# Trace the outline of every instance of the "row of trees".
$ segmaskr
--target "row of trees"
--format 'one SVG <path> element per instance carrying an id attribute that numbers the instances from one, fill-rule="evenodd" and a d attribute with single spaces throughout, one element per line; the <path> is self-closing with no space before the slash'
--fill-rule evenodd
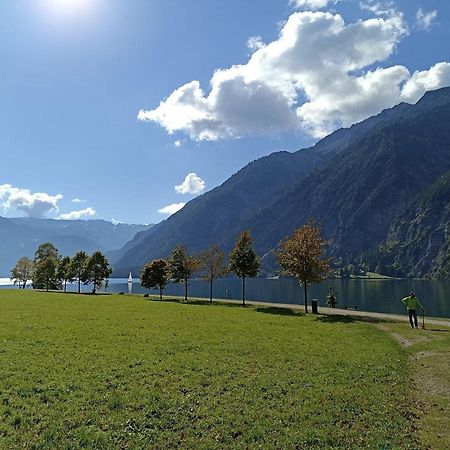
<path id="1" fill-rule="evenodd" d="M 245 306 L 245 278 L 257 276 L 259 265 L 259 261 L 252 247 L 252 239 L 249 231 L 243 231 L 239 237 L 234 248 L 229 257 L 230 264 L 226 264 L 224 252 L 218 246 L 212 246 L 196 257 L 188 255 L 184 246 L 177 246 L 167 260 L 163 259 L 154 260 L 146 264 L 142 270 L 140 278 L 142 286 L 149 289 L 159 289 L 161 299 L 165 287 L 169 280 L 179 283 L 185 283 L 185 301 L 188 301 L 188 283 L 195 273 L 201 273 L 201 277 L 210 284 L 210 302 L 212 302 L 214 281 L 226 275 L 230 272 L 234 272 L 238 277 L 242 278 L 243 288 L 242 300 Z"/>
<path id="2" fill-rule="evenodd" d="M 59 253 L 58 249 L 51 243 L 44 243 L 39 246 L 35 253 L 33 261 L 26 257 L 19 259 L 11 271 L 11 279 L 22 288 L 25 289 L 28 280 L 31 280 L 34 288 L 47 290 L 63 288 L 66 293 L 67 284 L 78 280 L 78 292 L 81 292 L 81 283 L 86 284 L 93 283 L 93 294 L 105 283 L 107 283 L 112 270 L 106 257 L 102 252 L 96 251 L 91 256 L 82 251 L 77 252 L 72 258 L 68 256 L 62 257 Z"/>
<path id="3" fill-rule="evenodd" d="M 140 273 L 141 285 L 146 288 L 159 290 L 161 299 L 164 288 L 169 280 L 185 283 L 185 302 L 188 298 L 188 283 L 195 273 L 199 272 L 204 280 L 210 283 L 210 302 L 212 302 L 214 281 L 230 272 L 242 279 L 242 302 L 245 307 L 245 280 L 249 277 L 256 277 L 259 269 L 259 260 L 254 250 L 250 231 L 243 231 L 238 238 L 234 247 L 229 256 L 229 264 L 226 263 L 223 251 L 216 246 L 212 246 L 196 257 L 187 254 L 185 247 L 181 246 L 176 247 L 168 259 L 157 259 L 146 264 Z M 324 252 L 327 242 L 321 235 L 321 230 L 314 222 L 310 222 L 295 230 L 292 235 L 282 240 L 274 253 L 281 268 L 280 274 L 296 278 L 304 288 L 305 312 L 308 312 L 308 285 L 313 282 L 321 282 L 329 273 L 331 268 L 330 260 L 324 257 Z"/>

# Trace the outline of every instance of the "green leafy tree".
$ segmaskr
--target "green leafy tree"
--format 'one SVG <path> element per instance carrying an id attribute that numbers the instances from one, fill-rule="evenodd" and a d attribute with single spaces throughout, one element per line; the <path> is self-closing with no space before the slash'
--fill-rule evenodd
<path id="1" fill-rule="evenodd" d="M 66 292 L 67 284 L 75 280 L 76 278 L 71 263 L 72 261 L 70 257 L 66 256 L 61 259 L 58 266 L 57 271 L 57 277 L 63 284 L 64 288 L 64 292 Z"/>
<path id="2" fill-rule="evenodd" d="M 236 244 L 229 257 L 230 263 L 229 269 L 242 279 L 242 296 L 243 306 L 245 306 L 245 279 L 248 277 L 256 277 L 259 269 L 259 260 L 254 251 L 253 248 L 252 238 L 249 230 L 241 232 L 238 238 Z"/>
<path id="3" fill-rule="evenodd" d="M 163 259 L 158 259 L 150 262 L 145 265 L 141 272 L 140 276 L 141 286 L 150 289 L 159 289 L 160 297 L 162 301 L 162 293 L 168 281 L 168 266 L 167 262 Z"/>
<path id="4" fill-rule="evenodd" d="M 84 279 L 85 271 L 85 267 L 89 257 L 84 251 L 78 251 L 74 256 L 71 261 L 71 270 L 74 275 L 74 277 L 78 282 L 78 294 L 81 290 L 81 283 L 87 281 Z"/>
<path id="5" fill-rule="evenodd" d="M 32 279 L 34 266 L 33 261 L 26 257 L 22 257 L 17 261 L 15 265 L 11 270 L 11 274 L 10 279 L 13 280 L 14 284 L 18 284 L 20 288 L 25 289 L 28 280 Z"/>
<path id="6" fill-rule="evenodd" d="M 281 241 L 279 249 L 275 252 L 279 263 L 282 269 L 281 273 L 285 275 L 297 278 L 304 289 L 304 300 L 305 312 L 308 312 L 308 303 L 307 288 L 309 283 L 322 281 L 330 271 L 330 260 L 323 257 L 324 250 L 327 243 L 321 236 L 321 229 L 312 222 L 309 222 L 302 227 L 295 230 L 292 235 Z"/>
<path id="7" fill-rule="evenodd" d="M 199 265 L 199 261 L 195 257 L 188 255 L 184 246 L 177 246 L 173 251 L 171 256 L 168 260 L 168 267 L 169 275 L 172 280 L 177 283 L 185 283 L 185 301 L 188 301 L 188 283 L 194 272 L 198 269 Z"/>
<path id="8" fill-rule="evenodd" d="M 93 283 L 93 293 L 95 294 L 97 290 L 101 288 L 103 284 L 107 284 L 109 278 L 112 272 L 109 262 L 105 255 L 99 251 L 95 251 L 87 260 L 82 277 L 84 281 L 84 284 Z"/>
<path id="9" fill-rule="evenodd" d="M 60 256 L 58 251 L 54 245 L 50 243 L 44 243 L 39 246 L 35 253 L 34 262 L 33 278 L 32 279 L 34 288 L 41 289 L 57 289 L 61 286 L 57 275 L 57 271 L 59 264 Z"/>
<path id="10" fill-rule="evenodd" d="M 212 303 L 213 293 L 213 285 L 214 281 L 221 277 L 225 276 L 228 272 L 228 268 L 225 261 L 224 253 L 219 247 L 215 246 L 211 246 L 202 253 L 199 258 L 200 262 L 200 266 L 202 271 L 202 279 L 210 283 L 210 303 Z"/>

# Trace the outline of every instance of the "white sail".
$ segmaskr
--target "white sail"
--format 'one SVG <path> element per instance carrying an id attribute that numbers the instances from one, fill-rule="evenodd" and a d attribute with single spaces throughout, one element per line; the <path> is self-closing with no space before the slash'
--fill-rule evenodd
<path id="1" fill-rule="evenodd" d="M 132 290 L 132 288 L 133 280 L 131 272 L 129 273 L 128 282 L 128 293 L 131 294 Z"/>

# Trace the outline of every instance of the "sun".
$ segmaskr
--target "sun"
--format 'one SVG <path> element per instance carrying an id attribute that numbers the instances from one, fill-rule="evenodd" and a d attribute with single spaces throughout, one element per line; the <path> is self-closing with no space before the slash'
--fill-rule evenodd
<path id="1" fill-rule="evenodd" d="M 85 14 L 92 10 L 94 6 L 95 0 L 47 0 L 46 2 L 49 9 L 55 13 L 59 15 L 70 15 L 68 16 L 76 15 L 80 15 Z"/>

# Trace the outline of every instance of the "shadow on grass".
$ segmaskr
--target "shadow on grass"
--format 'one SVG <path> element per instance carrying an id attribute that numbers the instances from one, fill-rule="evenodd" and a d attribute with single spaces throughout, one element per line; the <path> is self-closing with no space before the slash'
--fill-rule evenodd
<path id="1" fill-rule="evenodd" d="M 48 294 L 62 294 L 66 295 L 87 296 L 98 296 L 96 297 L 103 296 L 109 296 L 114 294 L 116 293 L 108 292 L 98 292 L 94 293 L 90 292 L 80 292 L 80 293 L 73 291 L 69 291 L 65 292 L 62 290 L 50 290 L 48 291 L 39 289 L 35 289 L 32 291 Z"/>
<path id="2" fill-rule="evenodd" d="M 232 302 L 228 301 L 224 301 L 216 300 L 211 303 L 208 299 L 193 299 L 183 303 L 186 305 L 192 305 L 196 306 L 200 305 L 214 306 L 214 305 L 218 306 L 231 307 L 238 307 L 243 308 L 242 301 L 238 300 Z M 250 305 L 246 305 L 246 307 L 252 306 Z"/>
<path id="3" fill-rule="evenodd" d="M 445 329 L 429 328 L 425 328 L 424 331 L 439 332 L 450 332 L 450 330 L 449 329 Z"/>
<path id="4" fill-rule="evenodd" d="M 280 307 L 275 307 L 277 306 L 272 307 L 268 306 L 270 307 L 256 307 L 255 311 L 258 312 L 268 314 L 287 316 L 299 316 L 304 315 L 298 311 L 295 310 L 290 308 Z"/>
<path id="5" fill-rule="evenodd" d="M 384 323 L 389 322 L 388 320 L 364 316 L 338 315 L 340 314 L 330 315 L 321 315 L 316 316 L 316 320 L 325 323 L 356 323 L 360 322 L 376 324 Z"/>

